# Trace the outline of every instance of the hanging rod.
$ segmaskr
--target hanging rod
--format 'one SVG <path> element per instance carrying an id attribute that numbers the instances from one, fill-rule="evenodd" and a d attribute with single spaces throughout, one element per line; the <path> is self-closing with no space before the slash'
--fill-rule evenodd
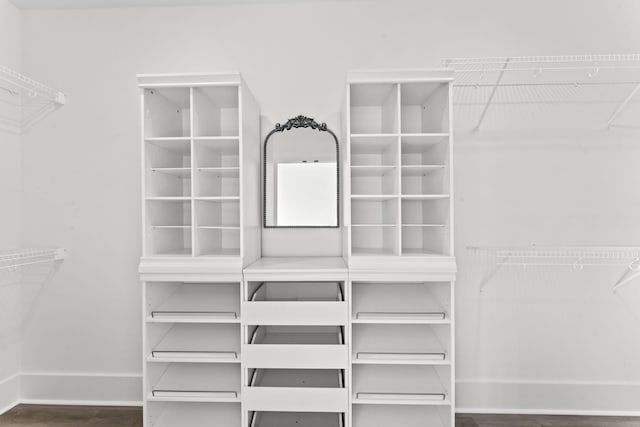
<path id="1" fill-rule="evenodd" d="M 14 270 L 19 267 L 24 266 L 61 260 L 66 257 L 66 250 L 63 248 L 53 248 L 49 249 L 41 248 L 26 248 L 28 249 L 12 250 L 8 250 L 0 251 L 0 270 Z"/>

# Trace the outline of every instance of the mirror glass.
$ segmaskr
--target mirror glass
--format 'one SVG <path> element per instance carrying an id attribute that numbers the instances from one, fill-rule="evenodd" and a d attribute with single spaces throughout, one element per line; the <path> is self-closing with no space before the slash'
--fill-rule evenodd
<path id="1" fill-rule="evenodd" d="M 338 212 L 338 142 L 336 136 L 323 124 L 316 123 L 313 119 L 301 116 L 289 120 L 285 125 L 277 124 L 275 129 L 265 138 L 264 153 L 264 227 L 339 227 Z"/>

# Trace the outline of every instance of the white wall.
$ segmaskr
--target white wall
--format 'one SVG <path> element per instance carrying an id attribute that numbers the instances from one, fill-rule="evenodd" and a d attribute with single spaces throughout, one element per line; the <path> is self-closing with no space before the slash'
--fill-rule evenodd
<path id="1" fill-rule="evenodd" d="M 20 369 L 20 278 L 17 274 L 0 271 L 0 411 L 16 401 L 18 393 L 18 383 L 16 375 Z M 0 249 L 17 249 L 20 245 L 20 136 L 0 130 L 0 193 L 4 197 L 0 211 Z M 21 66 L 21 12 L 7 0 L 0 0 L 0 64 L 19 71 Z M 16 113 L 15 109 L 6 110 L 4 105 L 0 107 L 0 112 L 11 117 Z"/>
<path id="2" fill-rule="evenodd" d="M 65 245 L 71 255 L 31 309 L 31 322 L 25 333 L 23 367 L 32 384 L 46 384 L 50 398 L 81 399 L 84 386 L 104 386 L 106 400 L 138 400 L 140 370 L 140 289 L 135 268 L 140 251 L 140 179 L 139 118 L 136 73 L 240 70 L 259 103 L 266 122 L 274 123 L 302 112 L 322 121 L 342 109 L 346 69 L 430 67 L 445 57 L 634 52 L 640 51 L 640 3 L 630 0 L 512 2 L 507 0 L 473 1 L 370 0 L 332 2 L 277 2 L 176 8 L 37 11 L 23 11 L 24 72 L 68 92 L 70 103 L 41 123 L 24 140 L 21 176 L 23 180 L 23 244 Z M 480 137 L 464 137 L 456 150 L 457 251 L 461 270 L 458 286 L 458 405 L 467 409 L 542 409 L 547 402 L 530 398 L 542 389 L 558 410 L 639 410 L 636 397 L 640 383 L 638 336 L 640 327 L 609 294 L 608 270 L 549 278 L 545 274 L 510 276 L 492 282 L 482 296 L 476 292 L 479 269 L 465 246 L 472 244 L 584 243 L 639 243 L 636 183 L 640 180 L 640 168 L 634 167 L 639 147 L 624 140 L 618 132 L 590 137 L 600 142 L 587 149 L 574 134 L 544 138 L 545 144 L 516 134 L 510 136 L 527 147 L 521 151 L 506 138 L 502 146 Z M 607 383 L 624 392 L 620 402 L 593 400 Z M 600 183 L 595 174 L 607 175 L 604 199 L 594 199 L 584 181 Z M 56 394 L 56 389 L 68 380 L 68 373 L 85 382 L 73 393 Z M 567 191 L 578 196 L 578 210 L 566 200 Z M 574 212 L 590 213 L 582 223 L 572 220 Z M 604 158 L 611 174 L 600 167 L 597 159 Z M 541 174 L 535 166 L 541 162 L 550 173 Z M 122 381 L 103 379 L 114 373 Z M 583 398 L 575 401 L 566 391 Z"/>

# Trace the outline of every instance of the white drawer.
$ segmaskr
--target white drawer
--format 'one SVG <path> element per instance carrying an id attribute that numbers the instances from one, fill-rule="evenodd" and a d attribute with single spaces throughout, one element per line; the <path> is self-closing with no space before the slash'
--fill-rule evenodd
<path id="1" fill-rule="evenodd" d="M 244 407 L 250 411 L 284 411 L 307 412 L 346 412 L 348 405 L 348 390 L 343 388 L 323 388 L 277 387 L 244 387 L 242 393 Z"/>
<path id="2" fill-rule="evenodd" d="M 343 427 L 345 426 L 344 417 L 344 413 L 314 412 L 299 412 L 253 411 L 249 411 L 249 427 Z"/>
<path id="3" fill-rule="evenodd" d="M 344 325 L 348 324 L 349 313 L 347 302 L 311 301 L 299 301 L 293 302 L 271 301 L 253 301 L 242 303 L 242 309 L 243 317 L 246 324 L 262 325 Z"/>
<path id="4" fill-rule="evenodd" d="M 346 345 L 310 345 L 298 344 L 294 345 L 290 344 L 244 344 L 242 350 L 244 366 L 248 368 L 299 369 L 346 369 L 348 365 L 348 349 Z"/>

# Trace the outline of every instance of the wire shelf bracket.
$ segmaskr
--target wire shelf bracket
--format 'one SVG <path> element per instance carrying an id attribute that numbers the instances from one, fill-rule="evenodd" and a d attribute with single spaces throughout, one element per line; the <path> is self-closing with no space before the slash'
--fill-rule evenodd
<path id="1" fill-rule="evenodd" d="M 55 110 L 67 103 L 67 98 L 65 94 L 18 72 L 8 67 L 0 65 L 0 128 L 12 133 L 20 134 L 30 129 L 38 122 Z"/>

